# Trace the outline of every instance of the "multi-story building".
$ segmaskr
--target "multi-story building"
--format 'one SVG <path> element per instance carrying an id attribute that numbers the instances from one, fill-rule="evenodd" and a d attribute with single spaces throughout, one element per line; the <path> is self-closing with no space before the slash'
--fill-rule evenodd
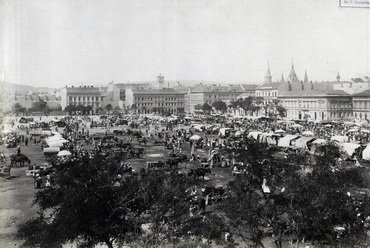
<path id="1" fill-rule="evenodd" d="M 102 102 L 104 102 L 104 96 L 101 95 L 101 91 L 99 87 L 89 86 L 83 86 L 75 87 L 73 86 L 69 87 L 65 86 L 67 87 L 62 88 L 60 93 L 61 97 L 61 106 L 63 110 L 68 106 L 70 105 L 74 105 L 76 106 L 81 105 L 86 106 L 90 106 L 94 109 L 99 108 L 97 107 L 102 107 Z"/>
<path id="2" fill-rule="evenodd" d="M 347 93 L 342 90 L 332 90 L 327 92 L 309 91 L 285 91 L 279 95 L 279 102 L 286 110 L 287 119 L 300 119 L 325 120 L 329 119 L 334 120 L 339 120 L 345 118 L 352 118 L 352 104 L 351 95 Z"/>
<path id="3" fill-rule="evenodd" d="M 124 104 L 126 95 L 126 89 L 155 89 L 155 88 L 152 84 L 148 83 L 125 83 L 127 84 L 121 83 L 117 83 L 119 84 L 114 84 L 119 88 L 120 92 L 119 96 L 120 100 L 124 106 Z"/>
<path id="4" fill-rule="evenodd" d="M 185 108 L 185 104 L 184 93 L 171 89 L 163 88 L 165 89 L 126 89 L 126 99 L 125 103 L 127 108 L 131 108 L 135 110 L 139 114 L 149 114 L 155 112 L 159 114 L 166 114 L 168 113 L 173 114 L 184 113 Z"/>
<path id="5" fill-rule="evenodd" d="M 240 84 L 224 86 L 218 85 L 212 84 L 214 85 L 206 85 L 202 83 L 196 86 L 191 90 L 189 100 L 190 104 L 190 112 L 193 113 L 195 112 L 195 105 L 202 105 L 206 103 L 211 104 L 216 101 L 224 101 L 226 102 L 233 101 L 240 95 L 245 92 Z"/>
<path id="6" fill-rule="evenodd" d="M 189 86 L 181 85 L 180 82 L 177 82 L 177 84 L 174 88 L 175 90 L 179 92 L 184 93 L 184 101 L 185 103 L 184 110 L 187 114 L 188 113 L 190 112 L 190 97 L 191 87 Z"/>
<path id="7" fill-rule="evenodd" d="M 369 120 L 370 118 L 370 89 L 365 90 L 365 91 L 355 94 L 352 95 L 353 109 L 353 114 L 354 120 L 360 121 L 361 120 Z"/>

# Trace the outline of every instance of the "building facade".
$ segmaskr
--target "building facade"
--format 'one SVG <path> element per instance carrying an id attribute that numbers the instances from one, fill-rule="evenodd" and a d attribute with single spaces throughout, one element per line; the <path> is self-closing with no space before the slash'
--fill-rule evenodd
<path id="1" fill-rule="evenodd" d="M 134 110 L 137 114 L 146 114 L 157 113 L 162 115 L 165 114 L 173 114 L 184 113 L 185 109 L 185 104 L 184 93 L 177 91 L 173 89 L 153 89 L 149 90 L 139 89 L 126 89 L 126 108 L 130 108 Z"/>
<path id="2" fill-rule="evenodd" d="M 202 83 L 193 88 L 190 93 L 189 100 L 189 112 L 194 114 L 196 105 L 202 105 L 206 103 L 211 104 L 216 101 L 221 101 L 228 102 L 233 101 L 240 95 L 245 92 L 240 84 L 224 86 L 218 85 L 212 84 L 214 85 L 206 85 Z"/>
<path id="3" fill-rule="evenodd" d="M 369 120 L 370 118 L 370 89 L 369 89 L 362 92 L 355 94 L 352 96 L 353 108 L 353 114 L 354 120 L 358 121 L 365 120 Z"/>
<path id="4" fill-rule="evenodd" d="M 101 95 L 101 90 L 99 87 L 91 86 L 83 86 L 75 87 L 73 86 L 69 87 L 65 86 L 67 87 L 62 88 L 60 93 L 61 97 L 61 106 L 63 110 L 68 106 L 71 105 L 77 106 L 80 105 L 86 106 L 90 106 L 94 109 L 101 107 L 102 107 L 102 102 L 104 102 L 104 96 Z"/>
<path id="5" fill-rule="evenodd" d="M 340 90 L 338 91 L 319 92 L 313 91 L 285 91 L 279 95 L 279 102 L 286 110 L 286 118 L 291 120 L 295 119 L 304 120 L 302 119 L 319 120 L 338 120 L 352 117 L 352 99 L 350 94 Z"/>

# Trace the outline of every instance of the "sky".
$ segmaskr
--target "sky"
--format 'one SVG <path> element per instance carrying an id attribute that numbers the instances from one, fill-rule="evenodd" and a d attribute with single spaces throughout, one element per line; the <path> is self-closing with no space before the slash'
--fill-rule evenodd
<path id="1" fill-rule="evenodd" d="M 302 81 L 306 69 L 310 81 L 323 81 L 334 80 L 339 71 L 342 80 L 348 80 L 352 78 L 370 76 L 370 8 L 344 8 L 339 6 L 339 0 L 257 0 L 107 0 L 0 0 L 0 35 L 0 74 L 0 80 L 26 85 L 59 88 L 64 86 L 106 84 L 110 82 L 121 83 L 143 81 L 155 81 L 158 74 L 165 75 L 165 80 L 199 80 L 227 83 L 231 82 L 262 83 L 269 63 L 273 80 L 280 80 L 282 73 L 288 77 L 293 61 L 298 78 Z"/>

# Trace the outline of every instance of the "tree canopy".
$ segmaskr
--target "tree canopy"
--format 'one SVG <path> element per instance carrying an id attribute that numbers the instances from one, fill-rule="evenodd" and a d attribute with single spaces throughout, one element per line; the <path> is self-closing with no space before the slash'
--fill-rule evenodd
<path id="1" fill-rule="evenodd" d="M 225 102 L 221 101 L 216 101 L 212 103 L 212 105 L 217 111 L 221 111 L 223 113 L 227 111 L 227 106 Z"/>
<path id="2" fill-rule="evenodd" d="M 326 153 L 317 156 L 314 164 L 310 163 L 306 156 L 302 154 L 293 155 L 286 159 L 276 159 L 266 145 L 255 142 L 248 142 L 247 151 L 239 151 L 239 158 L 245 165 L 245 175 L 229 183 L 230 195 L 221 206 L 222 210 L 230 220 L 230 224 L 241 236 L 258 246 L 263 246 L 262 239 L 267 236 L 274 234 L 276 247 L 283 247 L 282 240 L 284 235 L 294 236 L 298 242 L 303 239 L 320 244 L 331 244 L 348 239 L 358 240 L 366 235 L 365 219 L 369 214 L 368 199 L 366 195 L 361 196 L 361 204 L 356 197 L 348 197 L 351 187 L 363 187 L 364 183 L 359 169 L 344 170 L 333 170 L 333 162 L 337 160 L 337 148 L 331 144 L 325 147 Z M 340 239 L 336 238 L 338 234 L 336 227 L 342 227 L 346 230 L 340 234 Z"/>
<path id="3" fill-rule="evenodd" d="M 79 247 L 93 247 L 100 243 L 104 243 L 109 247 L 125 242 L 131 242 L 142 235 L 141 224 L 150 223 L 151 231 L 155 234 L 153 239 L 163 242 L 164 235 L 169 240 L 176 243 L 176 238 L 197 234 L 216 239 L 221 237 L 222 224 L 214 225 L 214 222 L 220 223 L 222 218 L 211 215 L 206 222 L 201 218 L 189 218 L 190 203 L 188 188 L 198 184 L 199 179 L 188 178 L 177 173 L 166 173 L 162 171 L 148 172 L 138 176 L 124 176 L 124 167 L 115 159 L 108 157 L 102 157 L 97 154 L 94 159 L 76 159 L 61 163 L 54 163 L 56 173 L 52 187 L 42 189 L 36 193 L 35 202 L 40 208 L 39 215 L 30 220 L 19 228 L 18 237 L 25 239 L 24 247 L 54 247 L 69 242 L 77 242 Z"/>

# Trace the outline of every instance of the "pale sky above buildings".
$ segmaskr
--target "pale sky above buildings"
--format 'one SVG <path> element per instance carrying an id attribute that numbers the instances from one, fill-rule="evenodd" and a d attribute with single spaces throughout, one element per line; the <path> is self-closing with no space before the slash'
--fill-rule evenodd
<path id="1" fill-rule="evenodd" d="M 112 81 L 117 82 L 153 81 L 160 73 L 165 76 L 165 80 L 197 80 L 225 82 L 263 82 L 269 60 L 273 81 L 280 80 L 282 71 L 287 78 L 293 61 L 298 78 L 303 81 L 305 68 L 310 81 L 320 81 L 335 80 L 338 70 L 343 80 L 358 77 L 370 76 L 370 8 L 339 8 L 339 0 L 232 0 L 51 0 L 0 0 L 0 79 L 20 84 L 60 88 L 66 85 L 93 84 L 105 84 Z"/>

